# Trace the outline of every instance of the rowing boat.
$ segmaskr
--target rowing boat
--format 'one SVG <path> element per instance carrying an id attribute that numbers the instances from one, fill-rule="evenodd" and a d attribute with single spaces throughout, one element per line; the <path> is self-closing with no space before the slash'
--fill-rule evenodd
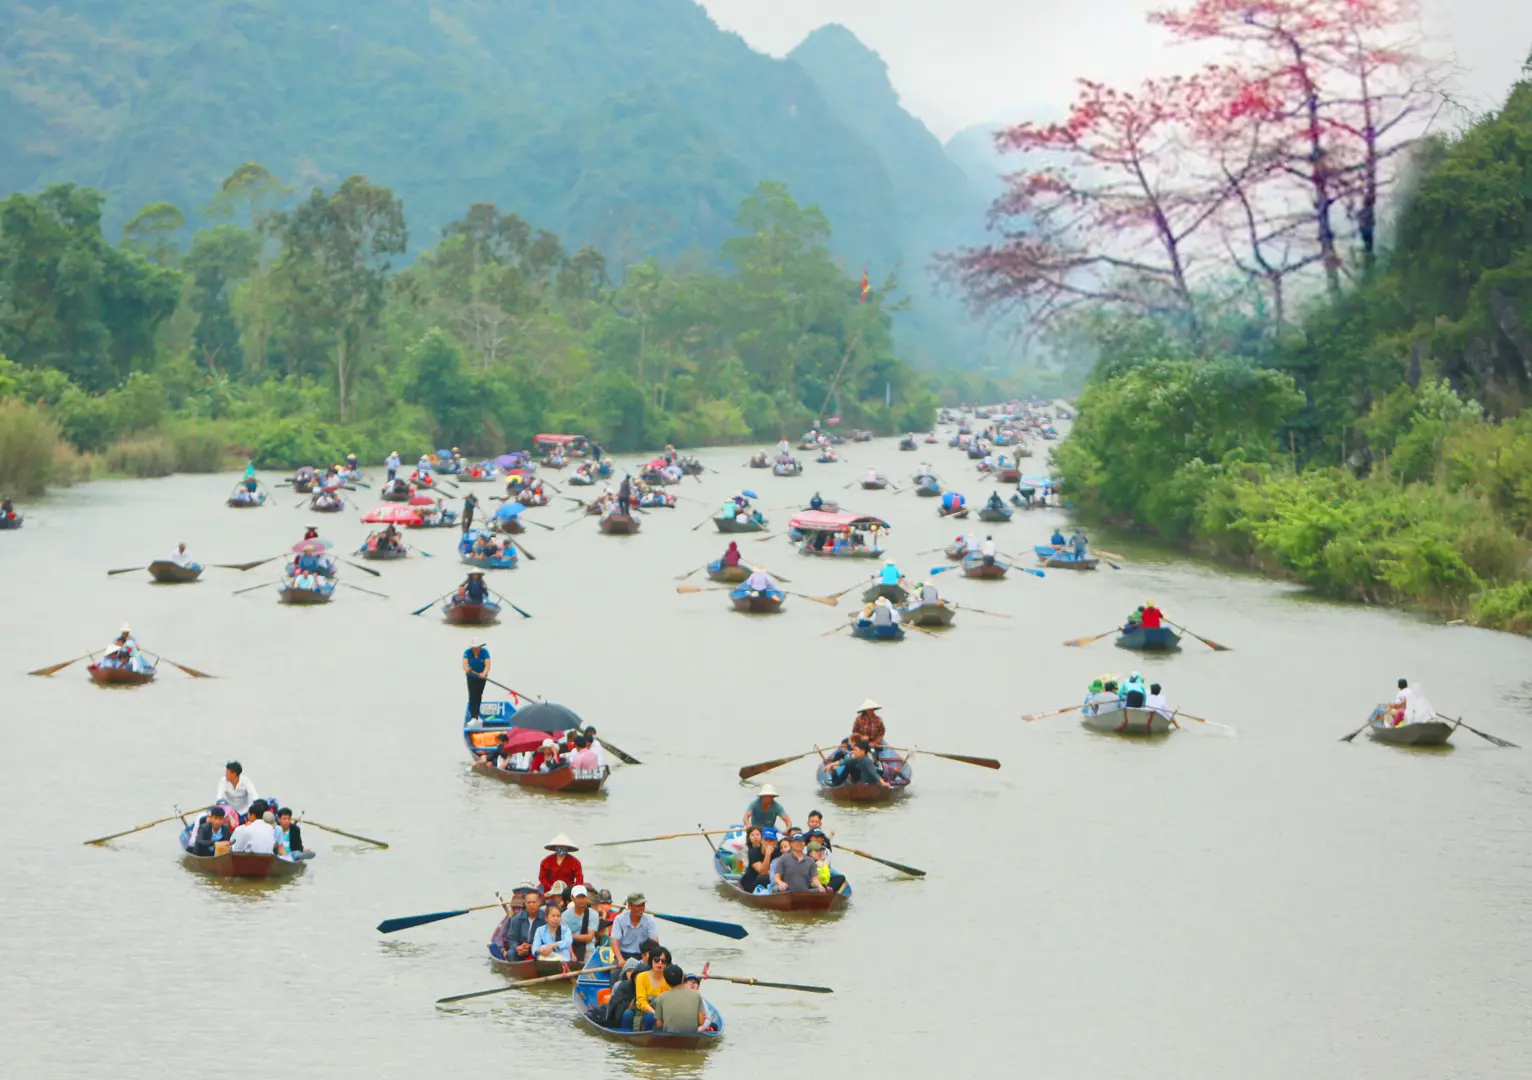
<path id="1" fill-rule="evenodd" d="M 924 627 L 947 627 L 951 625 L 955 616 L 956 609 L 939 600 L 933 603 L 916 600 L 898 608 L 900 618 L 904 623 Z"/>
<path id="2" fill-rule="evenodd" d="M 458 546 L 461 562 L 480 570 L 513 569 L 518 565 L 519 556 L 514 547 L 509 547 L 494 554 L 475 554 L 473 550 L 479 538 L 486 535 L 475 528 L 464 535 Z"/>
<path id="3" fill-rule="evenodd" d="M 874 479 L 870 480 L 864 478 L 860 483 L 863 490 L 882 490 L 887 488 L 889 482 L 885 477 L 879 476 Z"/>
<path id="4" fill-rule="evenodd" d="M 300 873 L 309 860 L 295 860 L 272 854 L 230 851 L 210 856 L 199 856 L 191 853 L 186 846 L 193 830 L 189 826 L 180 832 L 178 844 L 183 865 L 197 872 L 214 876 L 279 880 L 293 877 Z"/>
<path id="5" fill-rule="evenodd" d="M 966 520 L 969 514 L 969 508 L 965 506 L 954 510 L 950 510 L 943 508 L 938 508 L 938 517 L 945 519 L 949 518 L 962 520 Z"/>
<path id="6" fill-rule="evenodd" d="M 909 598 L 909 591 L 902 585 L 897 583 L 891 584 L 877 582 L 870 586 L 863 592 L 862 597 L 864 603 L 873 603 L 880 597 L 888 599 L 892 604 L 900 604 Z"/>
<path id="7" fill-rule="evenodd" d="M 180 564 L 170 560 L 157 560 L 150 563 L 147 569 L 157 583 L 187 583 L 196 581 L 203 572 L 203 566 L 198 563 Z"/>
<path id="8" fill-rule="evenodd" d="M 752 569 L 742 564 L 724 566 L 721 559 L 708 564 L 706 569 L 708 577 L 714 581 L 726 583 L 735 583 L 745 581 L 749 576 Z"/>
<path id="9" fill-rule="evenodd" d="M 140 671 L 125 667 L 104 667 L 99 664 L 92 664 L 87 667 L 88 675 L 96 685 L 104 687 L 131 687 L 147 684 L 155 678 L 156 669 L 152 668 L 147 671 Z"/>
<path id="10" fill-rule="evenodd" d="M 471 771 L 500 781 L 528 788 L 574 794 L 601 792 L 610 775 L 610 766 L 604 766 L 588 774 L 576 771 L 566 764 L 557 769 L 545 772 L 532 772 L 521 770 L 506 770 L 484 760 L 478 760 L 471 766 Z"/>
<path id="11" fill-rule="evenodd" d="M 602 533 L 610 535 L 630 535 L 638 532 L 640 523 L 632 514 L 624 514 L 619 511 L 614 511 L 602 517 L 599 523 L 599 528 Z"/>
<path id="12" fill-rule="evenodd" d="M 1120 634 L 1114 643 L 1119 647 L 1136 651 L 1154 651 L 1165 652 L 1179 650 L 1180 636 L 1168 626 L 1149 628 L 1138 626 Z"/>
<path id="13" fill-rule="evenodd" d="M 964 577 L 981 580 L 991 580 L 1003 578 L 1009 569 L 1009 564 L 996 558 L 986 560 L 983 556 L 972 554 L 964 557 L 961 568 Z"/>
<path id="14" fill-rule="evenodd" d="M 802 466 L 796 462 L 786 463 L 778 462 L 771 467 L 774 475 L 780 477 L 797 477 L 803 472 Z"/>
<path id="15" fill-rule="evenodd" d="M 498 620 L 502 605 L 491 601 L 480 603 L 465 602 L 459 603 L 450 601 L 442 605 L 444 621 L 451 625 L 470 626 L 481 626 L 495 624 Z"/>
<path id="16" fill-rule="evenodd" d="M 715 526 L 720 533 L 753 533 L 762 531 L 765 527 L 764 521 L 758 521 L 753 518 L 748 518 L 743 522 L 739 521 L 737 517 L 725 516 L 720 515 L 713 518 Z"/>
<path id="17" fill-rule="evenodd" d="M 725 1025 L 723 1017 L 716 1007 L 704 998 L 703 1003 L 707 1021 L 704 1031 L 675 1033 L 651 1029 L 632 1031 L 630 1024 L 614 1028 L 605 1023 L 606 1002 L 612 985 L 609 972 L 594 969 L 615 966 L 616 960 L 611 944 L 590 949 L 586 966 L 574 981 L 572 996 L 576 1012 L 582 1023 L 604 1037 L 632 1047 L 649 1050 L 704 1050 L 715 1046 L 722 1037 Z"/>
<path id="18" fill-rule="evenodd" d="M 1066 548 L 1056 548 L 1050 545 L 1036 545 L 1033 550 L 1039 560 L 1052 568 L 1086 571 L 1096 569 L 1100 560 L 1088 555 L 1078 555 Z"/>
<path id="19" fill-rule="evenodd" d="M 1409 722 L 1395 726 L 1388 724 L 1385 717 L 1390 709 L 1389 705 L 1378 705 L 1369 718 L 1368 734 L 1372 740 L 1391 745 L 1419 747 L 1445 746 L 1458 725 L 1439 720 L 1432 720 L 1420 722 Z"/>
<path id="20" fill-rule="evenodd" d="M 966 542 L 960 540 L 948 545 L 943 552 L 950 561 L 960 561 L 964 559 L 968 553 Z"/>
<path id="21" fill-rule="evenodd" d="M 1145 708 L 1133 708 L 1120 704 L 1109 704 L 1097 711 L 1086 705 L 1082 710 L 1082 725 L 1095 732 L 1129 735 L 1167 735 L 1175 725 L 1173 715 Z"/>
<path id="22" fill-rule="evenodd" d="M 838 892 L 779 892 L 757 893 L 745 891 L 739 884 L 741 873 L 739 862 L 745 849 L 745 831 L 741 825 L 735 825 L 730 828 L 714 851 L 713 864 L 719 880 L 719 886 L 731 896 L 755 908 L 774 911 L 821 912 L 843 909 L 852 892 L 849 882 L 843 882 Z"/>
<path id="23" fill-rule="evenodd" d="M 779 613 L 787 595 L 780 590 L 772 589 L 763 591 L 748 589 L 742 585 L 730 591 L 730 597 L 734 610 L 749 613 Z"/>
<path id="24" fill-rule="evenodd" d="M 943 493 L 939 483 L 933 484 L 926 484 L 922 483 L 915 488 L 915 494 L 920 497 L 938 497 Z"/>
<path id="25" fill-rule="evenodd" d="M 262 491 L 256 493 L 252 498 L 242 499 L 237 495 L 231 495 L 226 500 L 226 506 L 239 509 L 254 508 L 264 505 L 266 498 L 266 493 Z M 1 522 L 0 527 L 7 527 Z"/>
<path id="26" fill-rule="evenodd" d="M 995 508 L 987 505 L 978 512 L 980 521 L 1001 523 L 1008 522 L 1012 519 L 1013 512 L 1010 508 L 1004 507 Z"/>
<path id="27" fill-rule="evenodd" d="M 496 971 L 517 980 L 524 980 L 561 974 L 578 966 L 576 963 L 552 959 L 507 959 L 499 946 L 492 941 L 486 946 L 492 968 Z"/>
<path id="28" fill-rule="evenodd" d="M 906 633 L 903 627 L 896 622 L 891 624 L 883 625 L 876 624 L 869 620 L 858 618 L 854 618 L 851 624 L 851 631 L 853 636 L 860 639 L 877 641 L 902 640 Z"/>
<path id="29" fill-rule="evenodd" d="M 279 592 L 279 602 L 292 605 L 317 605 L 330 603 L 337 584 L 333 578 L 321 580 L 319 587 L 314 589 L 298 588 L 290 578 Z"/>
<path id="30" fill-rule="evenodd" d="M 844 783 L 837 785 L 830 783 L 833 763 L 822 761 L 816 772 L 816 781 L 822 794 L 837 803 L 886 803 L 900 798 L 907 792 L 913 778 L 909 762 L 896 751 L 886 747 L 880 750 L 878 761 L 888 786 L 872 783 Z"/>

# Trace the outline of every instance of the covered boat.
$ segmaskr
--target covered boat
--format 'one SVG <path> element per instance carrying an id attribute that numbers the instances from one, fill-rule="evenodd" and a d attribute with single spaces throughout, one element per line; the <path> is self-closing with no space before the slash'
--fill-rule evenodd
<path id="1" fill-rule="evenodd" d="M 862 558 L 881 558 L 883 553 L 879 543 L 879 534 L 889 529 L 888 523 L 875 516 L 855 513 L 806 510 L 794 515 L 789 522 L 791 532 L 802 537 L 801 553 L 815 556 Z"/>
<path id="2" fill-rule="evenodd" d="M 191 836 L 192 827 L 188 826 L 180 832 L 178 843 L 183 865 L 200 873 L 222 877 L 273 879 L 283 879 L 297 876 L 310 860 L 295 860 L 272 854 L 226 852 L 209 856 L 197 856 L 186 848 Z"/>
<path id="3" fill-rule="evenodd" d="M 197 581 L 204 569 L 202 564 L 193 562 L 182 565 L 171 560 L 157 560 L 150 563 L 147 569 L 157 583 L 187 583 Z"/>
<path id="4" fill-rule="evenodd" d="M 610 535 L 629 535 L 639 532 L 639 521 L 632 514 L 624 514 L 615 510 L 600 518 L 599 527 L 601 532 Z"/>
<path id="5" fill-rule="evenodd" d="M 1082 709 L 1082 725 L 1093 731 L 1129 735 L 1167 735 L 1174 725 L 1173 715 L 1145 708 L 1131 708 L 1119 703 L 1105 703 L 1098 707 L 1087 706 Z"/>
<path id="6" fill-rule="evenodd" d="M 1421 747 L 1444 746 L 1459 725 L 1438 719 L 1411 721 L 1395 726 L 1388 723 L 1387 716 L 1391 709 L 1390 705 L 1378 705 L 1369 718 L 1368 734 L 1370 738 L 1379 742 L 1393 745 Z"/>
<path id="7" fill-rule="evenodd" d="M 537 750 L 547 737 L 557 738 L 572 726 L 579 726 L 579 717 L 565 707 L 544 703 L 528 706 L 525 727 L 518 723 L 519 709 L 509 701 L 486 701 L 481 704 L 480 719 L 476 724 L 465 708 L 463 736 L 465 744 L 475 760 L 470 771 L 504 782 L 528 788 L 574 794 L 588 794 L 602 791 L 610 774 L 610 766 L 590 771 L 576 770 L 566 763 L 551 771 L 541 772 L 501 768 L 480 753 L 498 747 L 500 733 L 507 736 L 506 746 L 511 753 L 529 753 Z M 557 717 L 568 717 L 557 721 L 564 727 L 554 727 L 536 720 L 538 712 Z"/>
<path id="8" fill-rule="evenodd" d="M 1175 651 L 1179 649 L 1180 636 L 1169 626 L 1149 628 L 1136 626 L 1129 630 L 1124 630 L 1114 642 L 1118 647 L 1138 651 Z"/>
<path id="9" fill-rule="evenodd" d="M 301 588 L 296 585 L 294 579 L 288 578 L 278 594 L 280 603 L 295 605 L 317 605 L 330 603 L 338 583 L 332 578 L 319 578 L 317 588 Z"/>
<path id="10" fill-rule="evenodd" d="M 450 625 L 477 626 L 490 625 L 498 621 L 501 605 L 488 599 L 484 603 L 463 602 L 459 603 L 449 600 L 442 607 L 444 621 Z"/>
<path id="11" fill-rule="evenodd" d="M 982 580 L 990 580 L 1003 578 L 1009 569 L 1009 564 L 997 558 L 987 563 L 981 554 L 969 554 L 964 557 L 961 568 L 964 577 Z"/>
<path id="12" fill-rule="evenodd" d="M 707 1021 L 704 1031 L 671 1033 L 661 1030 L 631 1030 L 631 1024 L 614 1028 L 604 1022 L 611 985 L 611 973 L 602 969 L 615 966 L 615 958 L 611 945 L 606 944 L 588 950 L 588 958 L 585 967 L 574 981 L 573 994 L 574 1006 L 582 1024 L 606 1038 L 637 1048 L 649 1050 L 704 1050 L 716 1045 L 723 1035 L 725 1022 L 718 1009 L 704 998 L 703 1003 Z"/>
<path id="13" fill-rule="evenodd" d="M 909 763 L 900 753 L 890 748 L 882 747 L 877 758 L 888 787 L 873 783 L 844 783 L 837 785 L 830 783 L 834 767 L 829 761 L 822 761 L 816 772 L 816 781 L 822 794 L 837 803 L 877 803 L 893 801 L 905 795 L 912 781 L 912 771 Z"/>
<path id="14" fill-rule="evenodd" d="M 842 909 L 849 899 L 852 891 L 849 882 L 843 882 L 838 891 L 786 892 L 774 892 L 763 893 L 747 892 L 738 884 L 742 873 L 746 834 L 742 825 L 734 825 L 727 831 L 714 852 L 713 863 L 721 887 L 731 896 L 756 908 L 775 911 L 822 912 Z"/>
<path id="15" fill-rule="evenodd" d="M 759 522 L 753 518 L 748 518 L 743 522 L 739 521 L 737 516 L 733 517 L 720 515 L 713 518 L 715 526 L 720 533 L 751 533 L 763 531 L 765 527 L 764 519 Z"/>
<path id="16" fill-rule="evenodd" d="M 97 662 L 87 666 L 87 673 L 96 685 L 106 687 L 128 687 L 144 685 L 152 681 L 155 677 L 157 667 L 146 670 L 139 670 L 129 667 L 103 666 Z"/>
<path id="17" fill-rule="evenodd" d="M 561 451 L 568 457 L 585 457 L 590 453 L 591 447 L 589 439 L 582 435 L 541 433 L 533 436 L 532 449 L 535 454 L 548 455 L 556 451 Z"/>
<path id="18" fill-rule="evenodd" d="M 752 569 L 742 563 L 732 566 L 725 566 L 721 559 L 709 563 L 706 568 L 707 576 L 714 581 L 726 583 L 735 583 L 748 579 Z"/>
<path id="19" fill-rule="evenodd" d="M 730 598 L 735 611 L 751 613 L 774 613 L 779 612 L 786 598 L 786 593 L 777 589 L 763 590 L 753 590 L 742 585 L 730 591 Z"/>
<path id="20" fill-rule="evenodd" d="M 1082 556 L 1067 548 L 1056 548 L 1050 545 L 1035 545 L 1034 551 L 1040 562 L 1045 563 L 1051 568 L 1075 570 L 1093 570 L 1097 568 L 1099 560 L 1087 554 Z"/>
<path id="21" fill-rule="evenodd" d="M 917 599 L 898 607 L 899 617 L 904 623 L 929 628 L 951 626 L 957 610 L 941 599 L 931 604 Z"/>

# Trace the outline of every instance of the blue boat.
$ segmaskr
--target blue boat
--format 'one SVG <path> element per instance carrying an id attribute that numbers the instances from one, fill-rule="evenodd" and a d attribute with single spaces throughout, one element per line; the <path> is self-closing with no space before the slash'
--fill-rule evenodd
<path id="1" fill-rule="evenodd" d="M 881 626 L 875 625 L 872 621 L 858 618 L 851 625 L 851 631 L 854 637 L 877 641 L 902 640 L 906 633 L 902 625 L 896 623 L 889 625 Z"/>
<path id="2" fill-rule="evenodd" d="M 494 569 L 513 569 L 518 565 L 519 557 L 514 546 L 507 544 L 502 553 L 494 556 L 472 554 L 476 541 L 487 534 L 478 529 L 473 529 L 464 535 L 458 546 L 461 562 L 476 568 L 485 570 Z"/>
<path id="3" fill-rule="evenodd" d="M 606 1000 L 612 985 L 610 971 L 597 970 L 615 965 L 615 956 L 609 944 L 588 950 L 586 964 L 575 981 L 572 996 L 577 1013 L 582 1023 L 605 1037 L 639 1048 L 677 1050 L 704 1050 L 716 1045 L 723 1035 L 725 1025 L 722 1015 L 713 1004 L 705 999 L 703 1003 L 708 1023 L 704 1031 L 675 1033 L 652 1029 L 632 1031 L 632 1011 L 625 1013 L 623 1026 L 615 1028 L 605 1024 Z"/>
<path id="4" fill-rule="evenodd" d="M 1148 628 L 1139 626 L 1121 633 L 1114 643 L 1119 647 L 1139 651 L 1179 651 L 1180 636 L 1171 628 L 1167 626 Z"/>
<path id="5" fill-rule="evenodd" d="M 735 611 L 750 613 L 774 613 L 779 612 L 786 597 L 786 593 L 778 589 L 760 590 L 752 590 L 742 584 L 729 592 Z"/>
<path id="6" fill-rule="evenodd" d="M 1034 551 L 1039 560 L 1053 568 L 1075 570 L 1093 570 L 1097 568 L 1099 560 L 1089 555 L 1077 555 L 1069 548 L 1057 549 L 1050 545 L 1035 545 Z"/>
<path id="7" fill-rule="evenodd" d="M 942 491 L 939 482 L 932 484 L 921 484 L 915 488 L 915 495 L 922 497 L 936 497 L 942 495 Z"/>

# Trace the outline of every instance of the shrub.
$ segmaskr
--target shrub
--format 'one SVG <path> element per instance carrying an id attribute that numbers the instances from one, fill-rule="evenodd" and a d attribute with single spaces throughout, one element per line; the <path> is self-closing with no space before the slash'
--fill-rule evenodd
<path id="1" fill-rule="evenodd" d="M 54 475 L 53 463 L 63 443 L 58 425 L 42 408 L 11 399 L 0 400 L 0 495 L 40 495 Z"/>
<path id="2" fill-rule="evenodd" d="M 172 442 L 176 472 L 205 473 L 220 471 L 229 463 L 231 440 L 230 432 L 226 425 L 199 421 L 182 421 L 168 426 L 165 435 Z"/>
<path id="3" fill-rule="evenodd" d="M 109 472 L 142 478 L 167 476 L 176 471 L 176 446 L 168 435 L 157 434 L 140 436 L 121 440 L 111 445 L 106 452 L 106 463 Z"/>

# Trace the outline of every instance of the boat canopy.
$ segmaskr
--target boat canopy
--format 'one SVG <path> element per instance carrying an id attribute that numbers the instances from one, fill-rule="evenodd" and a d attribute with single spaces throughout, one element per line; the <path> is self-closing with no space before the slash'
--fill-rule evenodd
<path id="1" fill-rule="evenodd" d="M 875 527 L 886 529 L 890 528 L 887 522 L 872 515 L 844 512 L 810 511 L 800 512 L 789 521 L 789 528 L 805 532 L 825 532 L 844 533 L 857 529 L 865 529 Z"/>
<path id="2" fill-rule="evenodd" d="M 533 436 L 533 448 L 547 448 L 555 446 L 566 447 L 583 447 L 589 445 L 588 437 L 581 435 L 559 434 L 544 433 Z"/>

